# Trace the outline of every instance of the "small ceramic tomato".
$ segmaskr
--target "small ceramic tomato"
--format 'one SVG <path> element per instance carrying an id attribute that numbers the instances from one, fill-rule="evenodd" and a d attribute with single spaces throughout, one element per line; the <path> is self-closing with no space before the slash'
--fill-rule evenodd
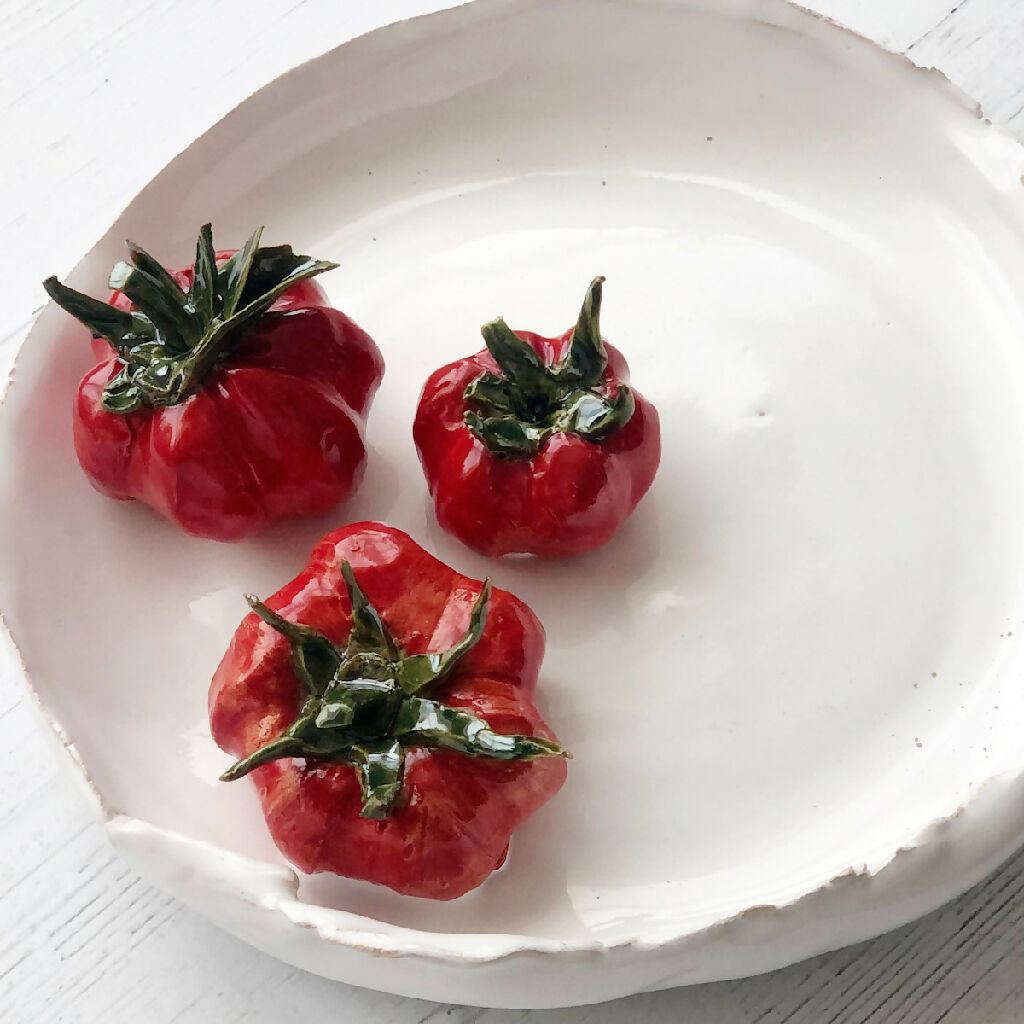
<path id="1" fill-rule="evenodd" d="M 130 260 L 113 268 L 109 303 L 94 299 L 50 279 L 43 283 L 51 298 L 92 330 L 97 365 L 81 380 L 74 407 L 74 441 L 79 461 L 96 489 L 113 498 L 141 500 L 193 535 L 233 541 L 251 534 L 278 518 L 325 511 L 345 498 L 360 481 L 365 463 L 364 422 L 385 367 L 375 342 L 345 314 L 331 307 L 322 289 L 310 278 L 336 265 L 294 253 L 290 246 L 260 247 L 258 230 L 240 251 L 215 252 L 209 224 L 200 230 L 194 267 L 171 273 L 143 250 L 129 243 Z"/>
<path id="2" fill-rule="evenodd" d="M 307 873 L 326 871 L 379 883 L 404 894 L 446 900 L 469 892 L 504 862 L 512 831 L 558 791 L 567 775 L 563 751 L 532 702 L 544 648 L 544 630 L 529 608 L 512 595 L 461 575 L 428 554 L 406 534 L 377 522 L 342 527 L 319 542 L 305 571 L 264 603 L 249 597 L 254 613 L 243 619 L 211 684 L 209 710 L 214 741 L 240 760 L 221 777 L 229 781 L 252 773 L 272 836 L 284 855 Z"/>
<path id="3" fill-rule="evenodd" d="M 576 326 L 555 339 L 511 329 L 500 318 L 482 327 L 486 349 L 435 371 L 423 387 L 414 424 L 414 437 L 440 525 L 471 547 L 485 554 L 529 553 L 550 557 L 578 554 L 608 542 L 651 486 L 660 460 L 660 431 L 657 410 L 628 384 L 628 368 L 621 354 L 601 338 L 599 320 L 603 277 L 591 283 Z"/>

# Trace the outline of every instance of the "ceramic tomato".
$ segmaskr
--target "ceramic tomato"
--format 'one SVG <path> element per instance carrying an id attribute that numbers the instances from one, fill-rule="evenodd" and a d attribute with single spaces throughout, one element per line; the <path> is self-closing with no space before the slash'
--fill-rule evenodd
<path id="1" fill-rule="evenodd" d="M 512 831 L 558 791 L 567 775 L 563 751 L 533 703 L 545 636 L 537 617 L 515 596 L 461 575 L 428 554 L 406 534 L 377 522 L 343 527 L 320 541 L 303 573 L 264 603 L 249 597 L 253 613 L 241 622 L 211 684 L 209 710 L 214 741 L 240 759 L 221 778 L 230 781 L 249 774 L 256 783 L 270 832 L 284 855 L 306 873 L 326 871 L 383 884 L 403 894 L 447 900 L 469 892 L 504 862 Z"/>
<path id="2" fill-rule="evenodd" d="M 96 363 L 78 387 L 74 410 L 74 443 L 80 463 L 96 489 L 113 498 L 142 500 L 192 535 L 234 541 L 258 531 L 274 519 L 323 511 L 343 500 L 359 483 L 365 463 L 364 421 L 385 367 L 375 342 L 345 314 L 331 307 L 322 289 L 310 278 L 336 265 L 292 252 L 291 246 L 261 247 L 257 230 L 240 251 L 215 252 L 209 224 L 200 230 L 194 267 L 171 273 L 141 248 L 129 243 L 130 261 L 116 265 L 109 281 L 115 293 L 104 303 L 49 279 L 43 284 L 52 299 L 92 330 Z"/>
<path id="3" fill-rule="evenodd" d="M 486 347 L 474 355 L 438 369 L 427 381 L 420 398 L 414 425 L 414 438 L 440 525 L 471 547 L 485 554 L 529 553 L 550 557 L 579 554 L 607 543 L 653 483 L 660 459 L 660 428 L 656 409 L 630 386 L 625 358 L 602 339 L 599 324 L 603 277 L 590 284 L 576 327 L 555 338 L 510 329 L 500 317 L 481 328 Z"/>

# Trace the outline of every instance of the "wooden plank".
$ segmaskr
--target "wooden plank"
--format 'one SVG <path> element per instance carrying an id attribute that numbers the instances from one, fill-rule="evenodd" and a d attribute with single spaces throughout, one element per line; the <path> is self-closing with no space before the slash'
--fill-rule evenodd
<path id="1" fill-rule="evenodd" d="M 1014 0 L 963 0 L 954 10 L 912 45 L 908 52 L 915 61 L 924 65 L 939 67 L 969 95 L 978 100 L 986 114 L 996 123 L 1005 124 L 1020 135 L 1024 135 L 1024 33 L 1024 5 Z"/>
<path id="2" fill-rule="evenodd" d="M 903 52 L 948 15 L 957 0 L 901 0 L 897 3 L 874 3 L 861 0 L 817 0 L 804 5 L 841 23 L 897 52 Z"/>

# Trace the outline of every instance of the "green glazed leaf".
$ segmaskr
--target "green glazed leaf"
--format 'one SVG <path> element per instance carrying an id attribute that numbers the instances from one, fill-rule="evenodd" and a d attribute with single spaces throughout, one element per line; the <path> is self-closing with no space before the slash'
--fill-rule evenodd
<path id="1" fill-rule="evenodd" d="M 590 441 L 599 442 L 629 422 L 635 410 L 635 400 L 630 389 L 624 385 L 619 385 L 615 398 L 611 401 L 601 395 L 599 401 L 593 401 L 593 394 L 588 394 L 586 400 L 578 402 L 572 407 L 573 423 L 573 430 Z"/>
<path id="2" fill-rule="evenodd" d="M 119 262 L 113 269 L 107 282 L 111 288 L 122 292 L 154 324 L 158 326 L 159 339 L 170 352 L 179 355 L 188 350 L 187 338 L 192 329 L 185 298 L 176 285 L 174 291 L 167 291 L 158 279 L 126 262 Z"/>
<path id="3" fill-rule="evenodd" d="M 158 281 L 161 288 L 171 295 L 177 293 L 180 297 L 180 304 L 184 305 L 189 299 L 173 276 L 153 257 L 140 246 L 130 240 L 126 242 L 132 263 L 139 269 Z"/>
<path id="4" fill-rule="evenodd" d="M 398 660 L 398 648 L 376 610 L 360 588 L 350 564 L 343 560 L 340 566 L 342 576 L 345 583 L 350 601 L 352 618 L 352 629 L 347 651 L 355 652 L 372 652 L 394 661 Z"/>
<path id="5" fill-rule="evenodd" d="M 262 226 L 257 228 L 247 240 L 243 247 L 235 252 L 218 271 L 218 288 L 222 303 L 222 315 L 226 318 L 233 316 L 239 305 L 251 271 L 252 264 L 263 230 Z"/>
<path id="6" fill-rule="evenodd" d="M 491 373 L 484 372 L 467 386 L 464 396 L 467 402 L 476 403 L 484 407 L 492 414 L 501 414 L 516 415 L 519 411 L 515 387 L 507 379 Z"/>
<path id="7" fill-rule="evenodd" d="M 218 276 L 211 224 L 207 223 L 201 227 L 198 235 L 190 296 L 192 305 L 204 331 L 208 328 L 214 318 L 217 306 L 218 292 Z"/>
<path id="8" fill-rule="evenodd" d="M 599 321 L 604 277 L 599 276 L 592 281 L 589 287 L 574 330 L 566 357 L 555 372 L 559 379 L 594 386 L 599 383 L 607 365 L 607 356 L 600 330 Z"/>
<path id="9" fill-rule="evenodd" d="M 116 376 L 111 379 L 105 387 L 102 400 L 103 408 L 112 413 L 123 415 L 133 412 L 144 406 L 144 399 L 128 368 L 124 365 Z"/>
<path id="10" fill-rule="evenodd" d="M 403 777 L 404 750 L 397 737 L 374 744 L 360 744 L 352 747 L 352 763 L 356 770 L 363 798 L 361 817 L 379 820 L 387 817 L 393 803 L 401 789 Z"/>
<path id="11" fill-rule="evenodd" d="M 525 393 L 547 394 L 553 387 L 547 368 L 533 348 L 512 331 L 501 317 L 482 326 L 481 332 L 488 350 L 502 371 L 505 377 L 514 382 Z"/>
<path id="12" fill-rule="evenodd" d="M 404 699 L 396 723 L 396 730 L 406 746 L 440 747 L 476 757 L 486 757 L 503 760 L 524 759 L 563 755 L 562 748 L 557 744 L 542 738 L 523 735 L 506 735 L 495 733 L 486 721 L 462 709 L 450 707 L 441 703 L 416 697 Z"/>
<path id="13" fill-rule="evenodd" d="M 467 411 L 464 415 L 464 420 L 474 435 L 481 439 L 490 450 L 496 454 L 511 458 L 530 458 L 539 451 L 543 443 L 553 430 L 552 427 L 539 426 L 522 420 L 514 416 L 499 416 L 484 418 L 472 411 Z"/>
<path id="14" fill-rule="evenodd" d="M 492 591 L 490 581 L 485 579 L 483 587 L 472 609 L 469 626 L 466 632 L 455 645 L 443 652 L 405 657 L 399 664 L 398 679 L 402 692 L 412 695 L 444 678 L 454 666 L 480 639 L 484 630 Z"/>
<path id="15" fill-rule="evenodd" d="M 249 756 L 239 760 L 219 777 L 221 781 L 234 781 L 245 776 L 254 769 L 259 766 L 281 758 L 305 756 L 306 746 L 296 737 L 286 734 L 272 740 L 258 749 Z"/>
<path id="16" fill-rule="evenodd" d="M 252 594 L 245 596 L 249 606 L 261 619 L 286 638 L 291 646 L 292 662 L 305 696 L 322 695 L 339 670 L 342 659 L 337 649 L 323 634 L 311 627 L 290 622 L 269 608 Z"/>
<path id="17" fill-rule="evenodd" d="M 126 312 L 62 284 L 54 276 L 43 281 L 43 286 L 50 298 L 90 329 L 94 336 L 106 338 L 123 357 L 128 352 L 135 341 L 147 338 L 152 339 L 156 337 L 156 331 L 149 318 L 140 313 Z"/>

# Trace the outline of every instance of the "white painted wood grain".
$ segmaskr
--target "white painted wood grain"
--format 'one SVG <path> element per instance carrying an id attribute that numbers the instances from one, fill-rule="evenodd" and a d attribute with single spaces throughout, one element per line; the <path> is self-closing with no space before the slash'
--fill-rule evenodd
<path id="1" fill-rule="evenodd" d="M 604 1006 L 534 1013 L 445 1007 L 362 991 L 303 974 L 250 949 L 144 883 L 117 859 L 35 725 L 9 661 L 0 657 L 0 1023 L 29 1024 L 61 1021 L 112 1024 L 230 1024 L 236 1022 L 372 1021 L 376 1024 L 512 1024 L 610 1024 L 626 1020 L 659 1024 L 1021 1024 L 1024 1020 L 1024 852 L 959 901 L 899 932 L 759 978 L 642 996 Z M 15 336 L 44 299 L 37 282 L 48 272 L 65 272 L 159 167 L 192 138 L 270 77 L 374 25 L 442 5 L 441 0 L 262 0 L 111 3 L 100 0 L 0 0 L 0 107 L 5 141 L 0 162 L 0 233 L 7 255 L 0 280 L 0 372 L 5 374 Z M 818 0 L 808 5 L 925 64 L 941 67 L 994 118 L 1024 132 L 1024 2 L 1010 0 Z"/>

